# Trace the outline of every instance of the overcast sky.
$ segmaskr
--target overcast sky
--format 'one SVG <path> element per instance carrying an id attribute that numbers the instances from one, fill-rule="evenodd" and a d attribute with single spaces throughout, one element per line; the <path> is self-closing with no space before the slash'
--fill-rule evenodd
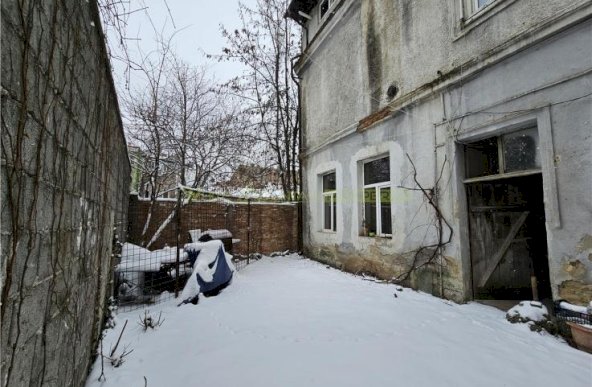
<path id="1" fill-rule="evenodd" d="M 127 36 L 138 37 L 139 41 L 129 41 L 128 46 L 132 56 L 138 55 L 137 44 L 141 46 L 142 51 L 149 52 L 154 49 L 154 31 L 152 24 L 164 32 L 164 36 L 169 36 L 176 32 L 173 41 L 174 49 L 183 59 L 191 64 L 200 65 L 207 64 L 213 74 L 218 80 L 223 81 L 241 73 L 241 65 L 226 62 L 222 63 L 206 59 L 204 54 L 219 54 L 225 45 L 225 41 L 220 32 L 220 24 L 231 30 L 240 26 L 240 21 L 238 15 L 238 0 L 168 0 L 132 0 L 130 6 L 132 10 L 146 8 L 129 16 L 127 30 Z M 116 82 L 120 83 L 123 79 L 123 67 L 121 63 L 113 63 L 115 74 Z M 256 0 L 240 0 L 249 7 L 255 7 Z M 111 41 L 113 41 L 112 35 L 108 31 Z M 132 72 L 132 85 L 134 81 Z"/>

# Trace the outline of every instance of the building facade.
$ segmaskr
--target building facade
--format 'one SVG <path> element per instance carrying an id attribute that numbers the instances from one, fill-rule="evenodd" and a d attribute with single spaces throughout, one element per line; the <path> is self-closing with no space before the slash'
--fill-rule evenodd
<path id="1" fill-rule="evenodd" d="M 295 69 L 300 79 L 301 92 L 303 189 L 305 193 L 303 238 L 307 255 L 350 272 L 371 274 L 457 301 L 486 298 L 508 299 L 561 298 L 583 305 L 592 299 L 592 4 L 590 0 L 292 0 L 286 15 L 302 25 L 302 52 Z"/>

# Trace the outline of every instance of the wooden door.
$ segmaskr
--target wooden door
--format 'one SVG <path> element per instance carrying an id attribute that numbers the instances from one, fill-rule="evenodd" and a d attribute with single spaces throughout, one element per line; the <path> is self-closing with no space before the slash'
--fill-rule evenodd
<path id="1" fill-rule="evenodd" d="M 470 239 L 474 299 L 532 299 L 531 276 L 537 277 L 543 288 L 548 285 L 548 267 L 546 251 L 546 236 L 544 226 L 544 211 L 542 199 L 542 183 L 540 175 L 467 184 L 467 191 L 469 207 Z M 546 287 L 542 292 L 547 293 Z"/>

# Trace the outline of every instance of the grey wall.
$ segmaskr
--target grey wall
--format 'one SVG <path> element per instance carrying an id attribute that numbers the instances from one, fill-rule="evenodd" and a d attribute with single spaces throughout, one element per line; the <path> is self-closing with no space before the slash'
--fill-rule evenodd
<path id="1" fill-rule="evenodd" d="M 433 213 L 420 193 L 401 187 L 416 187 L 411 179 L 412 168 L 405 154 L 409 154 L 416 165 L 420 184 L 427 188 L 437 188 L 439 208 L 453 227 L 453 240 L 444 248 L 441 262 L 417 273 L 410 280 L 411 285 L 439 295 L 459 300 L 471 299 L 470 259 L 462 154 L 458 151 L 460 142 L 498 135 L 527 125 L 536 125 L 540 135 L 547 236 L 553 295 L 581 303 L 592 298 L 592 228 L 589 221 L 592 217 L 592 174 L 587 172 L 592 161 L 592 101 L 591 97 L 592 47 L 592 1 L 530 1 L 498 0 L 489 10 L 462 23 L 460 19 L 460 0 L 436 1 L 353 1 L 343 0 L 335 13 L 310 41 L 297 68 L 303 80 L 304 153 L 303 164 L 306 201 L 304 209 L 304 239 L 307 252 L 316 258 L 354 272 L 368 271 L 387 279 L 395 277 L 409 267 L 413 250 L 436 241 Z M 359 166 L 362 160 L 387 153 L 391 159 L 391 188 L 393 192 L 393 239 L 360 237 L 361 207 Z M 337 210 L 337 233 L 321 232 L 320 174 L 336 170 L 338 190 L 343 196 Z M 393 101 L 387 101 L 385 92 L 391 82 L 396 82 L 401 91 Z M 358 122 L 370 115 L 376 123 L 368 125 Z M 444 174 L 436 186 L 441 170 Z"/>
<path id="2" fill-rule="evenodd" d="M 363 117 L 389 104 L 386 94 L 389 85 L 396 84 L 400 90 L 394 104 L 445 81 L 457 81 L 490 65 L 505 55 L 518 51 L 576 19 L 590 15 L 590 0 L 497 0 L 490 9 L 467 22 L 461 22 L 460 5 L 470 0 L 341 0 L 334 3 L 335 14 L 319 29 L 318 22 L 318 5 L 311 13 L 313 19 L 309 24 L 309 42 L 297 69 L 302 74 L 305 99 L 303 114 L 304 120 L 314 122 L 315 130 L 308 133 L 305 144 L 306 149 L 314 148 L 349 125 L 354 125 Z"/>
<path id="3" fill-rule="evenodd" d="M 79 386 L 84 383 L 90 360 L 95 352 L 111 275 L 111 250 L 114 231 L 123 237 L 126 220 L 130 167 L 101 27 L 96 1 L 2 1 L 1 50 L 2 145 L 1 170 L 2 333 L 1 378 L 3 386 Z"/>

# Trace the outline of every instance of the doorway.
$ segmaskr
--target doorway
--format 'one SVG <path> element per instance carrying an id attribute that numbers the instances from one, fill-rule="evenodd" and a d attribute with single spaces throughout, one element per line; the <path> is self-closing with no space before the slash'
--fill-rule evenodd
<path id="1" fill-rule="evenodd" d="M 538 158 L 538 134 L 535 127 L 464 145 L 465 151 L 465 168 L 467 177 L 464 181 L 466 189 L 468 208 L 473 299 L 516 300 L 543 299 L 551 297 L 548 260 L 542 175 Z"/>

